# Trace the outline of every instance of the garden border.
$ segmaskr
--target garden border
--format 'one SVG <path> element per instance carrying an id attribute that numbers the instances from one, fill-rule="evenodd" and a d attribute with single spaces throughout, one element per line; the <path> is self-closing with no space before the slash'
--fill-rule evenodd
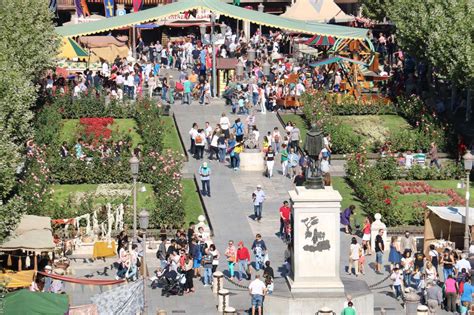
<path id="1" fill-rule="evenodd" d="M 184 144 L 184 142 L 181 135 L 177 121 L 175 115 L 174 111 L 172 114 L 173 121 L 178 134 L 179 139 L 184 153 L 185 158 L 185 162 L 189 162 L 189 157 L 188 152 Z"/>
<path id="2" fill-rule="evenodd" d="M 196 191 L 198 194 L 204 213 L 207 222 L 211 233 L 211 236 L 214 236 L 214 232 L 211 220 L 210 219 L 207 208 L 202 197 L 202 194 L 200 193 L 199 184 L 198 182 L 195 174 L 193 174 L 192 178 L 194 182 L 196 190 Z M 184 177 L 182 178 L 188 178 L 186 177 L 182 176 Z"/>

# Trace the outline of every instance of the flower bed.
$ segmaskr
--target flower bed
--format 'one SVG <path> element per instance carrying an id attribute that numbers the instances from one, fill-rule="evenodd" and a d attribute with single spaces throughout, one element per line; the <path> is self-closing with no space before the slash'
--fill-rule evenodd
<path id="1" fill-rule="evenodd" d="M 82 125 L 83 129 L 83 138 L 87 139 L 91 139 L 92 141 L 96 141 L 104 139 L 109 139 L 113 131 L 107 127 L 114 123 L 114 119 L 110 117 L 106 118 L 80 118 L 79 121 L 80 125 Z"/>
<path id="2" fill-rule="evenodd" d="M 394 184 L 401 188 L 397 191 L 402 195 L 413 195 L 424 196 L 428 197 L 431 195 L 436 194 L 442 196 L 446 198 L 446 200 L 438 201 L 427 199 L 423 201 L 417 201 L 413 203 L 413 207 L 421 207 L 425 208 L 429 205 L 434 206 L 465 206 L 465 201 L 464 197 L 460 195 L 453 189 L 434 188 L 429 184 L 423 181 L 398 181 Z"/>

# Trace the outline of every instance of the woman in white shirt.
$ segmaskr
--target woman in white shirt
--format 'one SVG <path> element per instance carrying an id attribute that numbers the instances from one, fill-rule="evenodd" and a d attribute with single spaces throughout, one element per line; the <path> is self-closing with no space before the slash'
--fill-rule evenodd
<path id="1" fill-rule="evenodd" d="M 361 248 L 357 241 L 358 240 L 354 237 L 353 237 L 351 242 L 349 254 L 349 263 L 348 274 L 351 275 L 352 273 L 352 267 L 354 266 L 355 274 L 357 277 L 359 273 L 358 266 L 359 265 L 358 261 L 360 257 L 360 252 Z"/>
<path id="2" fill-rule="evenodd" d="M 220 124 L 221 128 L 222 129 L 224 133 L 226 138 L 229 138 L 229 132 L 230 122 L 228 118 L 225 113 L 222 113 L 219 124 Z"/>
<path id="3" fill-rule="evenodd" d="M 409 286 L 411 282 L 411 278 L 413 270 L 414 262 L 413 256 L 412 258 L 411 256 L 411 252 L 409 251 L 405 251 L 404 256 L 401 260 L 401 263 L 403 267 L 403 274 L 404 282 L 405 286 Z"/>
<path id="4" fill-rule="evenodd" d="M 435 281 L 437 278 L 437 272 L 432 263 L 428 261 L 426 264 L 425 271 L 425 276 L 426 280 L 430 280 Z"/>

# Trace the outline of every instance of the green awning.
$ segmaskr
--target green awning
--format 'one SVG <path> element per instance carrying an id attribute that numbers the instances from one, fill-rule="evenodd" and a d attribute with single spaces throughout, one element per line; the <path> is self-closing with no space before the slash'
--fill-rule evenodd
<path id="1" fill-rule="evenodd" d="M 318 34 L 328 36 L 333 36 L 338 38 L 363 39 L 367 36 L 367 29 L 347 27 L 337 25 L 318 23 L 311 23 L 294 20 L 278 16 L 247 9 L 225 3 L 219 0 L 181 0 L 177 2 L 144 10 L 134 13 L 127 14 L 123 16 L 118 16 L 93 22 L 70 25 L 55 28 L 57 33 L 63 36 L 68 37 L 89 35 L 144 23 L 167 17 L 167 16 L 194 9 L 209 9 L 215 13 L 240 20 L 245 20 L 257 24 L 281 29 L 293 32 L 307 34 Z"/>
<path id="2" fill-rule="evenodd" d="M 5 296 L 3 303 L 3 310 L 4 314 L 35 314 L 62 315 L 68 312 L 69 306 L 68 296 L 64 294 L 60 294 L 37 292 L 32 292 L 26 289 L 21 290 L 9 293 Z"/>

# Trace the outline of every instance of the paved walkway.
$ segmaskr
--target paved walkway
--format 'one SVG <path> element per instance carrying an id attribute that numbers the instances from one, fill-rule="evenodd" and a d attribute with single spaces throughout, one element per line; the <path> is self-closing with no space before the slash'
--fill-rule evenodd
<path id="1" fill-rule="evenodd" d="M 261 233 L 269 249 L 269 256 L 276 275 L 274 296 L 291 296 L 290 291 L 284 277 L 283 266 L 285 245 L 275 234 L 279 227 L 279 218 L 278 209 L 283 200 L 288 199 L 288 190 L 293 189 L 290 180 L 280 175 L 281 165 L 276 161 L 274 176 L 271 180 L 265 177 L 259 172 L 235 172 L 227 166 L 214 161 L 208 161 L 207 154 L 205 160 L 209 162 L 212 170 L 211 181 L 212 198 L 206 197 L 204 199 L 209 216 L 214 228 L 214 241 L 222 255 L 229 239 L 233 239 L 236 243 L 241 240 L 250 247 L 256 233 Z M 160 290 L 147 289 L 147 314 L 154 314 L 161 309 L 165 310 L 170 314 L 215 314 L 217 301 L 210 288 L 206 288 L 198 281 L 194 281 L 196 293 L 180 297 L 173 296 L 168 298 L 160 296 Z M 222 112 L 226 112 L 230 120 L 234 120 L 236 116 L 230 114 L 230 108 L 225 106 L 222 100 L 213 100 L 211 105 L 201 106 L 196 102 L 190 106 L 181 105 L 179 101 L 170 109 L 175 113 L 179 129 L 187 149 L 190 146 L 188 132 L 194 121 L 202 127 L 207 120 L 214 126 L 218 122 Z M 346 275 L 347 255 L 350 239 L 346 234 L 341 236 L 341 278 L 346 286 L 346 293 L 350 294 L 366 286 L 365 281 L 369 286 L 378 282 L 387 276 L 376 275 L 372 269 L 367 267 L 366 275 L 360 277 L 358 282 L 355 277 Z M 386 280 L 374 289 L 375 315 L 383 307 L 388 315 L 398 315 L 403 313 L 402 307 L 391 295 L 390 280 Z M 224 286 L 231 291 L 230 302 L 241 314 L 245 314 L 251 304 L 246 287 L 249 282 L 245 280 L 240 283 L 243 288 L 226 281 Z M 87 274 L 94 274 L 93 279 L 112 278 L 116 273 L 110 270 L 108 276 L 99 276 L 96 271 L 101 271 L 112 264 L 115 259 L 109 259 L 105 262 L 85 263 L 74 263 L 73 267 L 76 271 L 76 276 L 81 277 Z M 260 223 L 253 221 L 250 217 L 253 213 L 251 195 L 257 184 L 261 184 L 267 196 L 263 209 L 263 218 Z M 67 286 L 67 290 L 73 294 L 72 305 L 89 303 L 89 297 L 100 291 L 96 288 L 94 292 L 87 288 Z M 262 135 L 280 124 L 273 112 L 265 115 L 257 114 L 257 125 Z M 201 161 L 197 161 L 190 157 L 190 161 L 185 166 L 183 172 L 196 174 Z M 158 264 L 154 251 L 148 251 L 147 256 L 147 263 L 150 271 L 155 269 Z M 225 259 L 221 258 L 219 270 L 223 271 L 227 270 Z M 374 256 L 368 256 L 367 265 L 373 264 Z"/>

